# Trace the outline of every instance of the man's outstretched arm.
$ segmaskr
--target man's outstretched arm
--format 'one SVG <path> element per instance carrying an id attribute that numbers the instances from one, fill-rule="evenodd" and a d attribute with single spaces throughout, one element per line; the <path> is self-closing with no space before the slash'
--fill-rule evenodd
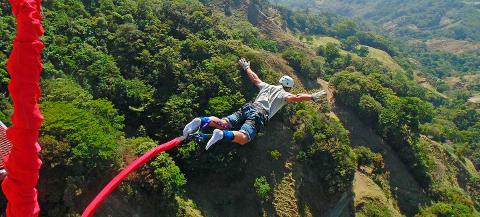
<path id="1" fill-rule="evenodd" d="M 256 73 L 252 70 L 251 70 L 250 66 L 250 62 L 248 62 L 243 58 L 242 57 L 239 61 L 239 63 L 245 71 L 246 71 L 247 75 L 251 81 L 255 86 L 259 87 L 262 82 Z"/>
<path id="2" fill-rule="evenodd" d="M 308 94 L 297 94 L 295 95 L 291 95 L 287 97 L 287 101 L 290 102 L 300 102 L 313 100 L 313 99 L 312 95 Z"/>
<path id="3" fill-rule="evenodd" d="M 319 102 L 322 96 L 326 94 L 327 93 L 323 90 L 313 94 L 301 94 L 291 95 L 286 98 L 288 102 L 300 102 L 313 100 L 315 102 Z"/>

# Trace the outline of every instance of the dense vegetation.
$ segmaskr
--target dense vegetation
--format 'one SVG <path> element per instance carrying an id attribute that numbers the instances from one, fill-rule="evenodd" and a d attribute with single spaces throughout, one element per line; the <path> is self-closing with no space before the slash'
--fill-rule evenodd
<path id="1" fill-rule="evenodd" d="M 340 122 L 323 114 L 319 114 L 316 110 L 300 103 L 295 110 L 297 110 L 296 115 L 290 120 L 295 128 L 294 138 L 297 143 L 301 145 L 301 151 L 297 157 L 304 159 L 321 177 L 323 181 L 322 186 L 328 189 L 329 193 L 342 192 L 346 191 L 350 187 L 356 167 L 355 156 L 349 145 L 348 131 L 344 129 Z"/>
<path id="2" fill-rule="evenodd" d="M 240 105 L 251 88 L 241 78 L 236 66 L 237 54 L 242 47 L 243 36 L 216 25 L 217 17 L 212 16 L 212 11 L 197 1 L 65 1 L 43 1 L 46 33 L 43 39 L 47 46 L 44 52 L 44 60 L 42 109 L 45 119 L 40 140 L 44 148 L 42 155 L 44 163 L 39 189 L 44 216 L 64 216 L 80 212 L 93 195 L 107 180 L 100 177 L 110 177 L 124 164 L 129 162 L 133 156 L 141 154 L 158 143 L 152 139 L 164 140 L 178 135 L 180 127 L 193 117 L 208 111 L 222 115 Z M 125 184 L 122 188 L 122 192 L 132 198 L 150 198 L 147 204 L 163 204 L 167 213 L 176 212 L 168 199 L 182 193 L 186 179 L 170 155 L 166 153 L 158 157 Z M 14 34 L 14 21 L 6 4 L 2 4 L 2 34 L 2 40 L 1 55 L 5 56 L 11 49 L 10 43 Z M 2 102 L 8 102 L 4 85 L 9 79 L 2 68 Z M 9 105 L 2 108 L 2 115 L 9 114 Z M 182 157 L 189 153 L 181 151 L 175 155 Z M 249 25 L 253 35 L 256 29 Z M 152 212 L 145 208 L 144 214 Z M 9 120 L 4 115 L 2 120 Z"/>
<path id="3" fill-rule="evenodd" d="M 430 206 L 420 209 L 420 215 L 439 214 L 450 215 L 471 214 L 480 208 L 478 179 L 469 179 L 471 191 L 439 184 L 434 176 L 433 169 L 435 162 L 420 134 L 424 134 L 440 142 L 449 142 L 456 155 L 470 159 L 478 170 L 480 166 L 480 116 L 479 112 L 465 105 L 465 94 L 459 93 L 454 98 L 444 99 L 435 92 L 422 87 L 413 81 L 415 65 L 408 61 L 408 55 L 387 38 L 366 31 L 353 21 L 329 14 L 316 14 L 306 11 L 296 12 L 282 8 L 278 8 L 283 29 L 303 35 L 326 35 L 341 39 L 341 45 L 330 43 L 316 48 L 315 52 L 307 52 L 306 48 L 286 45 L 266 36 L 244 18 L 234 14 L 242 8 L 242 1 L 228 1 L 222 11 L 204 5 L 219 3 L 215 1 L 179 0 L 48 0 L 43 2 L 44 10 L 45 42 L 41 108 L 45 117 L 41 137 L 43 166 L 39 187 L 43 216 L 72 216 L 79 213 L 98 190 L 115 172 L 159 142 L 177 136 L 184 124 L 194 117 L 206 114 L 221 116 L 231 113 L 255 96 L 256 90 L 237 66 L 238 57 L 245 57 L 252 61 L 252 67 L 266 82 L 276 82 L 281 72 L 266 61 L 267 57 L 284 58 L 302 80 L 313 81 L 322 77 L 337 88 L 336 100 L 340 105 L 350 107 L 395 150 L 435 202 Z M 170 216 L 185 216 L 188 209 L 195 209 L 195 204 L 188 200 L 185 186 L 190 179 L 214 172 L 224 172 L 230 181 L 243 174 L 239 153 L 220 145 L 205 153 L 201 144 L 190 142 L 159 156 L 124 182 L 116 194 L 136 203 L 131 205 L 137 213 L 106 208 L 102 211 L 106 215 L 114 214 L 155 216 L 160 211 Z M 350 190 L 356 169 L 365 166 L 373 168 L 376 175 L 382 175 L 383 158 L 367 149 L 351 148 L 348 132 L 336 118 L 319 112 L 315 105 L 301 103 L 287 107 L 276 120 L 293 132 L 295 158 L 301 165 L 317 174 L 316 183 L 324 188 L 327 195 L 333 197 Z M 0 33 L 0 64 L 5 65 L 14 35 L 14 21 L 7 3 L 0 3 Z M 9 80 L 6 70 L 3 66 L 0 70 L 0 119 L 7 122 L 11 111 L 6 86 Z M 441 69 L 439 62 L 450 58 L 451 68 L 465 68 L 465 73 L 478 64 L 474 58 L 467 63 L 443 53 L 428 66 L 432 68 L 431 74 L 438 74 Z M 392 70 L 377 60 L 367 57 L 369 49 L 365 46 L 377 48 L 395 57 L 404 69 Z M 259 176 L 250 185 L 260 201 L 267 202 L 272 194 L 270 176 Z M 361 211 L 365 216 L 386 215 L 386 211 L 370 204 Z M 278 160 L 284 157 L 278 150 L 267 152 L 271 159 Z M 266 1 L 254 1 L 261 8 L 271 7 Z M 328 112 L 329 107 L 324 104 L 320 112 Z M 434 57 L 426 57 L 422 62 L 429 62 Z"/>
<path id="4" fill-rule="evenodd" d="M 103 0 L 95 1 L 62 0 L 58 1 L 43 1 L 45 34 L 43 40 L 47 46 L 43 53 L 44 71 L 42 75 L 43 93 L 40 106 L 45 117 L 41 133 L 43 167 L 39 185 L 42 216 L 71 216 L 80 212 L 99 189 L 116 172 L 135 157 L 155 146 L 159 142 L 178 135 L 184 124 L 194 117 L 208 113 L 220 116 L 228 114 L 253 97 L 256 91 L 239 69 L 236 62 L 242 55 L 252 60 L 252 67 L 267 81 L 275 81 L 280 74 L 267 67 L 260 57 L 268 51 L 275 52 L 280 48 L 277 42 L 261 37 L 257 29 L 245 21 L 227 20 L 196 0 L 183 1 L 129 0 L 115 1 Z M 130 205 L 144 215 L 152 215 L 159 210 L 168 215 L 182 215 L 189 203 L 183 200 L 187 176 L 200 175 L 199 171 L 229 170 L 233 177 L 236 173 L 231 169 L 236 157 L 219 149 L 205 154 L 199 144 L 191 142 L 176 150 L 162 154 L 123 183 L 118 194 L 137 202 Z M 312 162 L 321 161 L 329 167 L 319 167 L 324 175 L 322 182 L 329 187 L 332 194 L 346 190 L 350 184 L 355 164 L 345 131 L 338 122 L 333 128 L 323 125 L 319 118 L 309 117 L 308 122 L 303 123 L 309 130 L 309 137 L 302 140 L 303 146 L 320 146 L 308 152 Z M 1 3 L 0 29 L 1 33 L 0 56 L 5 57 L 10 52 L 15 26 L 7 4 Z M 3 66 L 0 70 L 2 111 L 0 118 L 7 123 L 11 108 L 5 86 L 9 78 Z M 321 131 L 328 131 L 327 137 L 333 142 L 337 137 L 336 131 L 341 132 L 341 152 L 321 148 Z M 255 185 L 262 200 L 268 192 L 264 179 Z M 304 108 L 292 109 L 291 114 L 299 120 Z M 122 210 L 104 208 L 104 214 L 122 213 Z M 314 136 L 312 130 L 318 131 L 315 142 L 310 137 Z M 0 58 L 4 66 L 6 58 Z M 310 108 L 312 116 L 316 109 Z"/>

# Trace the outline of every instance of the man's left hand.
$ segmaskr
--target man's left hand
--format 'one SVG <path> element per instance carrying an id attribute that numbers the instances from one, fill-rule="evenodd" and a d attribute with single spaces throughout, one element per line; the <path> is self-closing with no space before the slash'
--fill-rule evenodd
<path id="1" fill-rule="evenodd" d="M 312 100 L 317 103 L 321 101 L 321 99 L 325 94 L 326 96 L 326 94 L 325 90 L 321 90 L 323 91 L 320 91 L 316 93 L 312 94 Z"/>

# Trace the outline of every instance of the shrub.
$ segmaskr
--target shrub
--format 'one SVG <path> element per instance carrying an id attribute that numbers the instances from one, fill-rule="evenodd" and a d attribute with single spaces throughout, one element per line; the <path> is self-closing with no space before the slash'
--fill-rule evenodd
<path id="1" fill-rule="evenodd" d="M 140 181 L 142 185 L 146 187 L 150 190 L 158 192 L 164 192 L 170 194 L 179 193 L 183 192 L 183 187 L 186 183 L 186 179 L 184 175 L 176 164 L 172 157 L 167 153 L 163 152 L 151 161 L 144 167 L 140 169 L 139 173 L 144 176 Z M 147 138 L 138 138 L 129 140 L 133 143 L 136 143 L 136 147 L 135 152 L 138 155 L 142 155 L 157 145 L 153 141 Z"/>
<path id="2" fill-rule="evenodd" d="M 271 157 L 276 160 L 280 159 L 281 158 L 281 154 L 278 150 L 274 150 L 270 152 Z"/>
<path id="3" fill-rule="evenodd" d="M 372 152 L 368 147 L 361 146 L 359 147 L 355 147 L 353 150 L 356 155 L 357 162 L 358 166 L 367 166 L 373 168 L 374 170 L 378 170 L 383 168 L 384 166 L 383 158 L 381 154 Z"/>
<path id="4" fill-rule="evenodd" d="M 360 48 L 356 49 L 354 49 L 354 52 L 361 57 L 367 57 L 369 53 L 369 51 L 368 47 L 364 46 L 360 46 Z"/>
<path id="5" fill-rule="evenodd" d="M 474 216 L 473 210 L 467 206 L 466 206 L 462 204 L 452 203 L 437 202 L 426 208 L 421 208 L 420 213 L 415 217 L 428 217 L 432 216 L 445 217 L 469 217 Z"/>
<path id="6" fill-rule="evenodd" d="M 325 46 L 320 46 L 317 50 L 317 55 L 322 56 L 326 58 L 327 62 L 332 62 L 336 59 L 342 56 L 340 54 L 340 49 L 338 49 L 336 44 L 328 42 Z"/>
<path id="7" fill-rule="evenodd" d="M 432 187 L 432 197 L 440 201 L 453 204 L 460 204 L 464 205 L 468 207 L 473 207 L 474 203 L 471 199 L 466 196 L 462 189 L 456 187 L 445 185 L 434 184 Z"/>
<path id="8" fill-rule="evenodd" d="M 349 145 L 348 131 L 344 129 L 340 122 L 323 114 L 319 114 L 314 108 L 308 107 L 298 110 L 291 120 L 292 123 L 295 127 L 294 137 L 297 144 L 301 145 L 302 149 L 305 154 L 299 154 L 299 159 L 306 158 L 306 163 L 314 168 L 320 176 L 324 185 L 328 187 L 329 193 L 335 193 L 342 192 L 348 189 L 351 185 L 356 166 L 355 157 Z"/>
<path id="9" fill-rule="evenodd" d="M 256 38 L 253 38 L 247 42 L 250 46 L 256 48 L 260 48 L 267 51 L 274 52 L 278 52 L 279 50 L 279 45 L 277 41 L 266 39 L 258 38 L 254 37 Z"/>
<path id="10" fill-rule="evenodd" d="M 359 45 L 359 41 L 357 37 L 353 36 L 350 36 L 345 39 L 343 39 L 341 40 L 342 46 L 345 50 L 350 51 L 351 51 L 355 50 L 358 45 Z"/>
<path id="11" fill-rule="evenodd" d="M 312 58 L 307 55 L 303 50 L 294 48 L 290 48 L 285 50 L 282 56 L 288 61 L 290 66 L 295 70 L 306 77 L 310 79 L 315 79 L 319 77 L 324 75 L 323 59 L 319 57 Z"/>
<path id="12" fill-rule="evenodd" d="M 255 179 L 254 187 L 258 197 L 263 201 L 269 200 L 268 199 L 270 194 L 271 188 L 265 176 L 262 176 Z"/>
<path id="13" fill-rule="evenodd" d="M 392 215 L 388 209 L 389 208 L 385 207 L 382 203 L 372 201 L 365 204 L 361 204 L 363 205 L 361 208 L 358 216 L 373 217 L 391 217 Z"/>
<path id="14" fill-rule="evenodd" d="M 380 113 L 383 108 L 381 104 L 372 97 L 369 95 L 362 95 L 358 107 L 359 107 L 360 117 L 365 121 L 370 124 L 374 126 L 378 123 L 378 117 Z"/>

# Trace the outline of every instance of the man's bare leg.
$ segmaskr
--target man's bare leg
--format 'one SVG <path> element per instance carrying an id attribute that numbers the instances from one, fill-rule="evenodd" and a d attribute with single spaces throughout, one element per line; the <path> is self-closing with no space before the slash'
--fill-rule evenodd
<path id="1" fill-rule="evenodd" d="M 221 119 L 217 117 L 213 116 L 209 117 L 211 121 L 209 125 L 209 126 L 214 127 L 214 128 L 223 130 L 228 129 L 229 125 L 228 121 L 224 120 L 226 119 Z M 237 143 L 241 145 L 248 143 L 248 137 L 245 133 L 238 131 L 232 131 L 234 135 L 233 142 Z"/>
<path id="2" fill-rule="evenodd" d="M 223 139 L 227 141 L 233 142 L 242 145 L 246 144 L 248 141 L 248 137 L 245 133 L 238 131 L 233 131 L 216 129 L 213 132 L 212 136 L 208 142 L 207 141 L 206 150 L 207 150 L 214 144 Z"/>
<path id="3" fill-rule="evenodd" d="M 232 131 L 234 135 L 234 137 L 233 142 L 237 143 L 241 145 L 246 145 L 244 144 L 248 143 L 248 137 L 245 133 L 238 131 Z"/>
<path id="4" fill-rule="evenodd" d="M 186 136 L 191 133 L 196 131 L 197 130 L 205 124 L 208 123 L 208 126 L 210 126 L 214 128 L 224 130 L 228 128 L 229 128 L 229 124 L 226 120 L 213 116 L 209 117 L 199 117 L 195 118 L 189 123 L 185 126 L 183 131 L 183 135 Z"/>
<path id="5" fill-rule="evenodd" d="M 227 140 L 238 144 L 243 145 L 249 142 L 249 137 L 245 133 L 238 131 L 228 131 L 229 127 L 229 121 L 213 116 L 206 118 L 195 118 L 191 123 L 187 124 L 184 130 L 184 135 L 186 135 L 190 132 L 199 127 L 204 123 L 208 123 L 208 126 L 212 127 L 216 129 L 212 135 L 212 137 L 207 144 L 206 150 L 212 145 L 220 140 L 224 138 L 224 133 L 225 131 Z"/>
<path id="6" fill-rule="evenodd" d="M 212 121 L 209 123 L 209 127 L 210 126 L 217 129 L 221 129 L 223 130 L 228 129 L 229 125 L 229 124 L 225 119 L 221 119 L 217 117 L 213 116 L 212 116 L 208 118 Z"/>

